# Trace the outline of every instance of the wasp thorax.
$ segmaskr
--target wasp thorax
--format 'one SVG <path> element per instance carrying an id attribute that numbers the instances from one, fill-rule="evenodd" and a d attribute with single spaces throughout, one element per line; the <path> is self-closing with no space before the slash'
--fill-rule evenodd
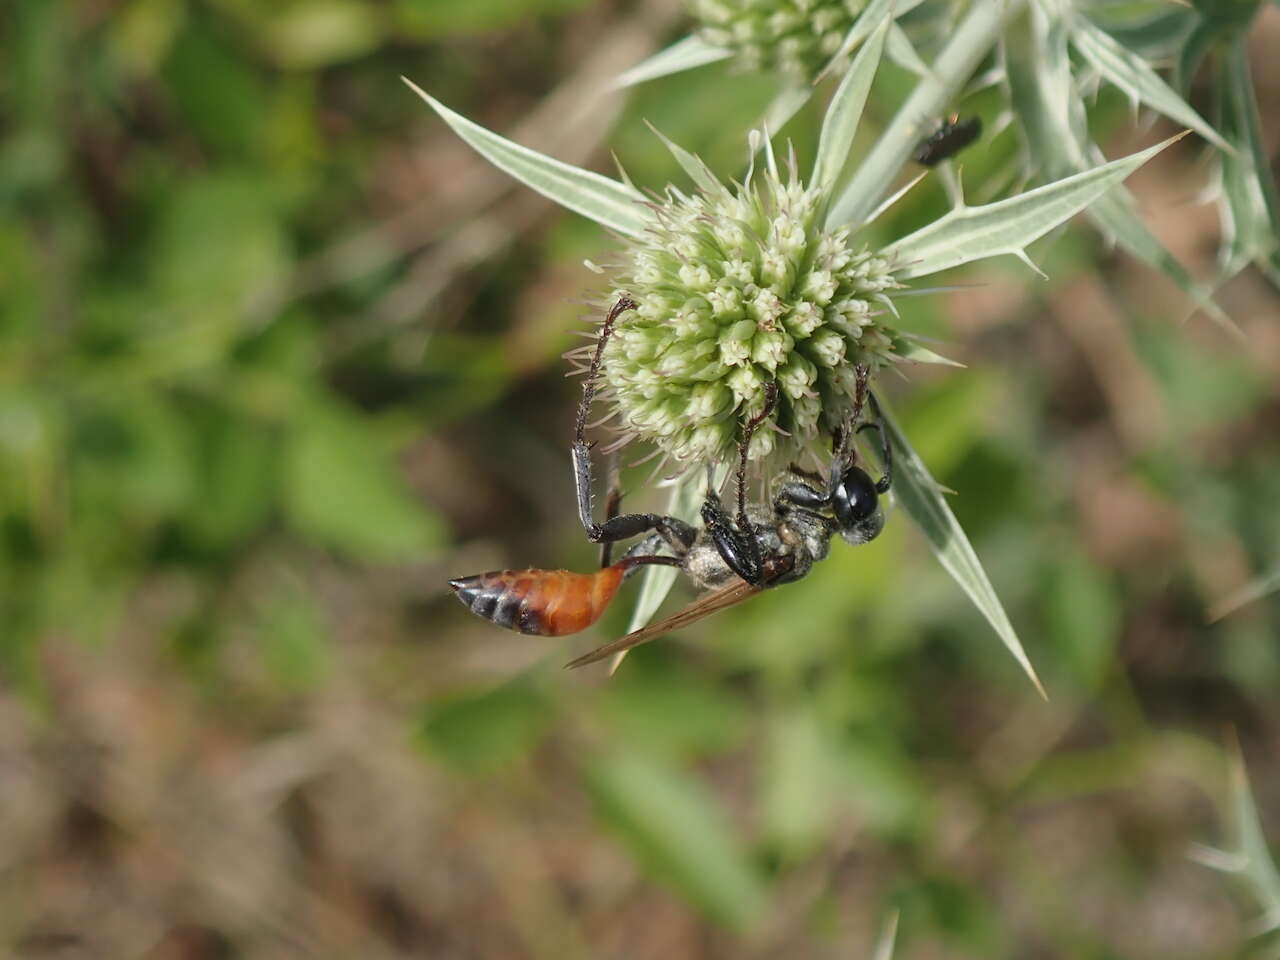
<path id="1" fill-rule="evenodd" d="M 687 0 L 688 7 L 698 23 L 697 32 L 707 43 L 733 51 L 737 62 L 746 69 L 758 71 L 780 70 L 809 79 L 816 75 L 839 51 L 853 23 L 866 5 L 866 0 Z"/>
<path id="2" fill-rule="evenodd" d="M 849 410 L 857 385 L 855 366 L 864 365 L 872 371 L 896 357 L 894 332 L 880 324 L 885 292 L 899 287 L 885 260 L 866 250 L 851 250 L 847 230 L 827 231 L 820 226 L 820 197 L 792 176 L 787 182 L 768 172 L 745 185 L 688 195 L 672 187 L 656 206 L 653 226 L 632 244 L 615 284 L 637 305 L 617 318 L 615 334 L 605 348 L 601 376 L 611 391 L 621 430 L 633 437 L 653 442 L 679 462 L 721 461 L 735 456 L 743 424 L 766 409 L 766 392 L 776 384 L 778 399 L 764 424 L 752 436 L 748 457 L 756 461 L 781 446 L 794 453 L 821 429 L 832 430 Z"/>

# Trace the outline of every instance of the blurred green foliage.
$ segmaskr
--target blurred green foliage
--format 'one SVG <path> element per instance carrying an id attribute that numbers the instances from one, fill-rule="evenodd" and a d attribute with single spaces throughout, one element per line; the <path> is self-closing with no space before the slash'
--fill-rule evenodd
<path id="1" fill-rule="evenodd" d="M 1174 323 L 1185 304 L 1082 232 L 1047 238 L 1033 254 L 1052 279 L 1040 282 L 1019 265 L 957 276 L 958 291 L 905 301 L 902 322 L 970 365 L 886 385 L 907 433 L 953 499 L 1052 696 L 1044 706 L 909 527 L 896 518 L 872 547 L 834 550 L 810 577 L 633 654 L 607 684 L 557 669 L 579 642 L 511 637 L 470 618 L 446 595 L 445 577 L 511 564 L 586 569 L 595 561 L 572 515 L 566 440 L 577 386 L 561 378 L 577 302 L 597 293 L 580 260 L 608 258 L 612 240 L 566 216 L 530 215 L 514 191 L 472 195 L 452 139 L 397 80 L 401 72 L 495 129 L 507 130 L 616 30 L 660 27 L 640 6 L 564 0 L 341 0 L 59 3 L 9 0 L 0 22 L 0 615 L 6 695 L 32 713 L 24 757 L 53 765 L 46 735 L 96 742 L 60 693 L 66 645 L 103 652 L 86 690 L 116 690 L 121 670 L 157 680 L 129 701 L 148 706 L 111 748 L 171 723 L 190 741 L 153 795 L 181 810 L 182 784 L 294 739 L 316 745 L 322 768 L 253 813 L 279 843 L 248 845 L 351 924 L 312 955 L 439 955 L 500 956 L 857 956 L 897 906 L 901 956 L 1236 957 L 1250 902 L 1184 859 L 1186 843 L 1223 835 L 1213 804 L 1230 798 L 1217 744 L 1226 726 L 1239 727 L 1265 829 L 1276 830 L 1280 608 L 1272 596 L 1211 627 L 1208 609 L 1280 557 L 1280 414 L 1275 291 L 1248 271 L 1223 294 L 1253 346 L 1244 350 L 1201 322 Z M 639 183 L 681 178 L 642 117 L 731 177 L 741 170 L 741 136 L 770 96 L 767 84 L 711 68 L 639 88 L 608 142 Z M 0 903 L 0 937 L 15 953 L 62 914 L 35 880 L 54 853 L 17 844 Z M 494 879 L 453 915 L 435 876 L 390 868 L 411 821 L 461 876 L 483 871 L 495 843 L 524 902 Z M 273 904 L 202 915 L 210 946 L 192 933 L 164 956 L 267 956 L 246 916 L 270 915 L 284 940 L 310 928 L 305 914 Z M 113 856 L 150 830 L 145 804 L 52 776 L 30 802 L 43 811 L 89 807 L 122 829 Z M 875 229 L 891 237 L 937 214 L 946 200 L 931 178 Z M 964 180 L 977 192 L 1015 149 L 1007 131 L 964 153 Z M 1180 197 L 1195 191 L 1190 149 L 1154 175 Z M 891 66 L 877 82 L 871 108 L 882 121 L 909 78 Z M 194 920 L 144 897 L 140 915 L 165 930 Z M 1094 122 L 1118 136 L 1129 122 L 1123 105 L 1104 98 Z M 76 849 L 83 836 L 50 813 L 49 849 Z M 661 504 L 640 466 L 624 473 L 637 505 Z M 813 156 L 813 112 L 788 130 L 802 159 Z M 626 597 L 582 646 L 623 629 Z M 222 828 L 198 805 L 177 835 Z M 398 730 L 426 780 L 395 767 Z M 474 259 L 459 238 L 477 224 L 489 229 Z M 989 92 L 961 106 L 994 120 Z M 385 815 L 397 842 L 370 845 Z M 592 949 L 629 930 L 628 951 Z M 351 703 L 387 722 L 356 723 Z"/>

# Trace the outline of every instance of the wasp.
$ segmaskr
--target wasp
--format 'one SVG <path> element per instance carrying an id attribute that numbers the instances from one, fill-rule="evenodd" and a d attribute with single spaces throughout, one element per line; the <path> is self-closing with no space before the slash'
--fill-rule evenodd
<path id="1" fill-rule="evenodd" d="M 778 491 L 770 506 L 746 503 L 746 458 L 752 436 L 777 403 L 777 383 L 767 385 L 764 409 L 744 425 L 739 447 L 736 512 L 731 514 L 712 485 L 710 469 L 698 526 L 672 516 L 649 513 L 620 514 L 621 493 L 610 490 L 604 522 L 594 520 L 592 506 L 593 474 L 590 443 L 584 437 L 604 347 L 619 316 L 636 305 L 624 295 L 613 308 L 601 328 L 579 405 L 571 450 L 579 518 L 588 539 L 601 545 L 601 569 L 591 574 L 545 569 L 501 570 L 449 580 L 456 597 L 473 613 L 500 626 L 528 634 L 563 636 L 583 630 L 600 618 L 625 580 L 647 564 L 679 567 L 704 593 L 678 613 L 597 648 L 567 664 L 578 668 L 692 623 L 769 588 L 799 580 L 827 555 L 835 534 L 851 545 L 865 544 L 879 535 L 886 521 L 882 501 L 892 484 L 892 454 L 877 400 L 867 387 L 868 367 L 858 366 L 853 404 L 844 426 L 835 431 L 832 460 L 825 475 L 791 466 L 776 484 Z M 883 474 L 877 481 L 858 463 L 854 437 L 867 429 L 877 433 Z M 635 537 L 642 537 L 614 563 L 611 556 L 614 544 Z M 859 424 L 865 406 L 872 416 Z"/>
<path id="2" fill-rule="evenodd" d="M 913 154 L 913 161 L 925 166 L 931 167 L 953 156 L 974 142 L 981 134 L 982 124 L 980 117 L 975 116 L 959 122 L 958 114 L 954 114 L 930 134 L 919 142 Z"/>

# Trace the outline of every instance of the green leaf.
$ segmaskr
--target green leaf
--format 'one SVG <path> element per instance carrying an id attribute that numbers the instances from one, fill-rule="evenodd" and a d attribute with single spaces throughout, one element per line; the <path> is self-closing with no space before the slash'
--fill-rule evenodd
<path id="1" fill-rule="evenodd" d="M 320 543 L 361 558 L 385 561 L 416 557 L 439 543 L 438 524 L 407 491 L 389 454 L 372 431 L 372 422 L 330 401 L 318 401 L 303 412 L 285 449 L 283 486 L 284 512 L 298 531 Z"/>
<path id="2" fill-rule="evenodd" d="M 1133 100 L 1142 102 L 1183 126 L 1189 127 L 1220 149 L 1232 150 L 1225 140 L 1151 68 L 1143 58 L 1128 50 L 1084 17 L 1078 16 L 1071 21 L 1070 40 L 1083 58 L 1104 77 Z"/>
<path id="3" fill-rule="evenodd" d="M 437 112 L 459 136 L 497 167 L 548 198 L 608 228 L 628 236 L 637 236 L 644 232 L 649 222 L 644 196 L 633 188 L 611 178 L 564 163 L 517 144 L 487 130 L 444 106 L 405 77 L 404 82 Z"/>
<path id="4" fill-rule="evenodd" d="M 1114 240 L 1127 252 L 1163 273 L 1177 284 L 1208 316 L 1237 338 L 1244 337 L 1238 326 L 1212 299 L 1211 290 L 1196 282 L 1186 269 L 1159 241 L 1139 218 L 1131 195 L 1122 185 L 1099 198 L 1087 209 L 1087 214 L 1104 235 Z"/>
<path id="5" fill-rule="evenodd" d="M 764 881 L 730 829 L 728 815 L 694 777 L 643 752 L 607 753 L 588 770 L 588 781 L 601 817 L 618 835 L 655 879 L 672 885 L 715 920 L 742 932 L 760 923 L 766 902 Z"/>
<path id="6" fill-rule="evenodd" d="M 943 356 L 925 347 L 913 337 L 902 335 L 894 339 L 893 351 L 896 356 L 907 362 L 923 363 L 943 365 L 960 368 L 966 365 Z"/>
<path id="7" fill-rule="evenodd" d="M 1175 87 L 1187 93 L 1201 65 L 1213 47 L 1223 36 L 1222 27 L 1210 20 L 1205 20 L 1196 25 L 1185 41 L 1180 45 L 1173 73 Z"/>
<path id="8" fill-rule="evenodd" d="M 882 410 L 884 423 L 894 449 L 893 486 L 896 498 L 924 535 L 941 563 L 987 619 L 1005 645 L 1042 695 L 1047 696 L 972 546 L 948 505 L 941 489 L 888 412 Z"/>
<path id="9" fill-rule="evenodd" d="M 867 43 L 863 45 L 851 66 L 844 76 L 824 116 L 816 159 L 811 180 L 813 186 L 825 194 L 829 193 L 848 162 L 851 148 L 872 81 L 880 62 L 889 25 L 892 24 L 889 6 L 880 13 L 881 17 Z"/>
<path id="10" fill-rule="evenodd" d="M 1151 12 L 1149 16 L 1113 24 L 1108 22 L 1101 23 L 1110 38 L 1122 46 L 1153 62 L 1167 60 L 1173 52 L 1181 50 L 1199 18 L 1191 8 L 1167 5 Z"/>
<path id="11" fill-rule="evenodd" d="M 1247 44 L 1241 36 L 1233 45 L 1225 67 L 1224 94 L 1227 101 L 1225 117 L 1233 140 L 1247 150 L 1246 155 L 1233 164 L 1230 157 L 1223 157 L 1224 174 L 1233 173 L 1238 183 L 1234 188 L 1232 207 L 1238 221 L 1243 220 L 1252 224 L 1252 230 L 1248 231 L 1248 246 L 1253 259 L 1268 262 L 1273 271 L 1280 270 L 1280 260 L 1276 259 L 1277 240 L 1280 236 L 1280 204 L 1263 133 L 1249 65 Z"/>
<path id="12" fill-rule="evenodd" d="M 623 88 L 725 59 L 732 55 L 730 50 L 709 44 L 696 35 L 690 35 L 621 74 L 613 82 L 614 87 Z"/>
<path id="13" fill-rule="evenodd" d="M 873 0 L 865 8 L 854 22 L 836 54 L 831 59 L 818 76 L 819 81 L 829 73 L 839 69 L 847 57 L 864 41 L 874 28 L 878 26 L 882 17 L 888 14 L 893 20 L 902 16 L 921 4 L 924 0 Z"/>
<path id="14" fill-rule="evenodd" d="M 1024 259 L 1026 246 L 1082 210 L 1156 154 L 1186 134 L 1180 134 L 1148 149 L 1005 200 L 978 207 L 958 206 L 941 218 L 889 246 L 882 255 L 896 258 L 901 265 L 896 275 L 905 278 L 924 276 L 970 262 L 1000 255 L 1014 255 Z"/>
<path id="15" fill-rule="evenodd" d="M 891 25 L 886 44 L 887 55 L 891 61 L 918 76 L 924 76 L 930 72 L 930 68 L 920 57 L 906 32 L 895 22 Z"/>

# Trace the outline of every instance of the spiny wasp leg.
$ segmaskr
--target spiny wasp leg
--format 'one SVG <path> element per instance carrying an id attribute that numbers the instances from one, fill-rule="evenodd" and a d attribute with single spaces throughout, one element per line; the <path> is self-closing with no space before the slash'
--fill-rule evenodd
<path id="1" fill-rule="evenodd" d="M 737 576 L 754 586 L 763 586 L 765 578 L 765 570 L 756 533 L 746 511 L 746 469 L 750 443 L 756 430 L 772 414 L 778 399 L 777 382 L 770 382 L 765 389 L 765 403 L 763 409 L 745 424 L 739 450 L 739 460 L 737 470 L 737 522 L 731 519 L 715 491 L 709 487 L 701 511 L 704 526 L 722 559 Z"/>
<path id="2" fill-rule="evenodd" d="M 619 316 L 628 310 L 636 308 L 636 302 L 623 295 L 610 311 L 602 326 L 593 357 L 585 380 L 576 418 L 574 439 L 571 449 L 579 518 L 590 542 L 606 544 L 601 557 L 607 561 L 610 553 L 606 545 L 651 531 L 657 531 L 673 550 L 681 553 L 693 543 L 696 532 L 691 526 L 675 518 L 650 513 L 616 514 L 620 505 L 620 494 L 611 493 L 604 523 L 596 523 L 592 515 L 593 470 L 591 456 L 592 445 L 585 438 L 586 424 L 595 394 L 595 386 L 605 348 Z"/>

